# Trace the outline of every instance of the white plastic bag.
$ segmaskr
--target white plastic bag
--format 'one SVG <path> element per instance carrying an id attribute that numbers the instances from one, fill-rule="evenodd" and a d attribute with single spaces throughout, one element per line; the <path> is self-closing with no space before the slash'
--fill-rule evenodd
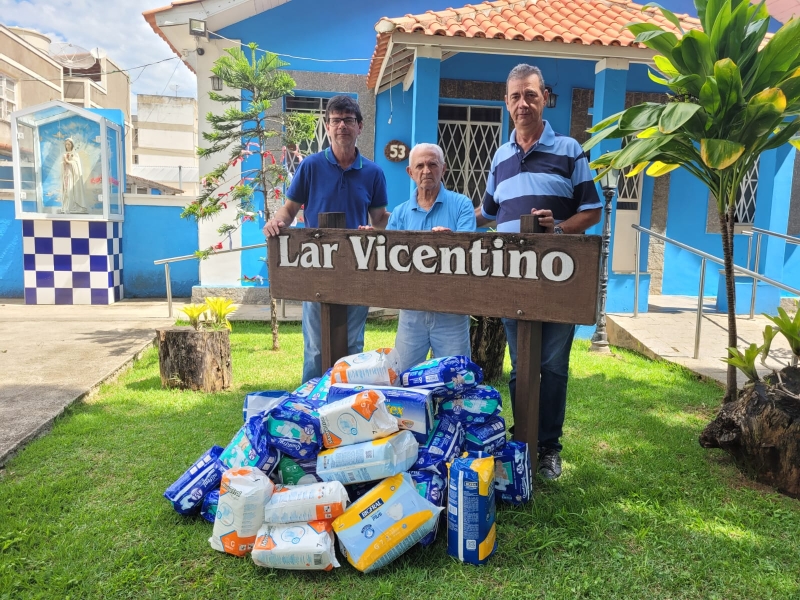
<path id="1" fill-rule="evenodd" d="M 349 503 L 349 497 L 341 482 L 321 482 L 308 485 L 292 486 L 276 486 L 275 491 L 264 506 L 263 515 L 264 522 L 281 524 L 334 519 L 343 513 Z"/>
<path id="2" fill-rule="evenodd" d="M 262 471 L 254 467 L 241 467 L 228 470 L 223 474 L 213 532 L 209 542 L 215 550 L 241 556 L 251 551 L 258 531 L 263 523 L 264 515 L 263 508 L 265 503 L 272 495 L 275 486 Z"/>
<path id="3" fill-rule="evenodd" d="M 399 430 L 398 420 L 388 412 L 384 396 L 381 392 L 373 390 L 365 390 L 318 408 L 323 444 L 326 448 L 333 448 L 386 437 Z"/>
<path id="4" fill-rule="evenodd" d="M 399 383 L 400 365 L 398 352 L 393 348 L 382 348 L 344 357 L 337 361 L 332 369 L 331 378 L 331 383 L 355 383 L 393 386 Z"/>
<path id="5" fill-rule="evenodd" d="M 274 524 L 265 524 L 259 529 L 256 541 L 251 554 L 254 563 L 259 566 L 282 569 L 301 570 L 323 570 L 327 571 L 340 566 L 335 557 L 334 540 L 330 522 L 326 521 L 313 521 L 308 523 Z"/>
<path id="6" fill-rule="evenodd" d="M 317 476 L 324 481 L 338 481 L 347 484 L 379 480 L 410 469 L 417 460 L 419 445 L 411 431 L 403 430 L 386 438 L 322 451 L 317 456 Z"/>

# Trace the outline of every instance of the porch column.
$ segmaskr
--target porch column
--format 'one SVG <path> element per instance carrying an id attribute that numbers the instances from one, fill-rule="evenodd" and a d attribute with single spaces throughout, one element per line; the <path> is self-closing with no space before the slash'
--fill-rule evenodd
<path id="1" fill-rule="evenodd" d="M 795 157 L 795 150 L 789 143 L 784 146 L 762 153 L 760 157 L 754 226 L 777 233 L 786 234 L 789 214 Z M 760 258 L 757 272 L 775 280 L 783 282 L 786 241 L 766 235 L 762 236 Z M 780 290 L 765 283 L 757 283 L 756 313 L 767 312 L 773 315 L 780 301 Z"/>
<path id="2" fill-rule="evenodd" d="M 416 49 L 413 67 L 413 73 L 412 136 L 412 147 L 418 143 L 437 143 L 438 135 L 438 109 L 441 59 L 442 55 L 441 48 L 436 46 L 421 46 Z"/>

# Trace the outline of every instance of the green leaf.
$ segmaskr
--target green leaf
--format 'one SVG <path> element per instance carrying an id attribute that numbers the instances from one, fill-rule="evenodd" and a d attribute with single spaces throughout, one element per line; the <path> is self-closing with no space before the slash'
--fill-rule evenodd
<path id="1" fill-rule="evenodd" d="M 721 170 L 726 168 L 734 163 L 745 152 L 745 146 L 741 144 L 728 140 L 710 139 L 700 139 L 701 156 L 705 165 L 713 169 Z"/>
<path id="2" fill-rule="evenodd" d="M 619 129 L 623 131 L 632 132 L 637 132 L 658 125 L 659 119 L 665 107 L 663 104 L 651 103 L 644 103 L 625 110 L 619 120 Z"/>
<path id="3" fill-rule="evenodd" d="M 728 58 L 724 58 L 716 62 L 714 66 L 714 75 L 718 89 L 719 103 L 719 114 L 721 119 L 724 119 L 726 114 L 736 106 L 742 103 L 742 82 L 739 70 L 735 63 Z"/>
<path id="4" fill-rule="evenodd" d="M 800 67 L 790 72 L 777 86 L 784 94 L 787 104 L 792 104 L 800 98 Z"/>
<path id="5" fill-rule="evenodd" d="M 775 33 L 760 53 L 760 61 L 751 89 L 757 92 L 775 85 L 783 76 L 800 55 L 800 19 L 792 19 Z"/>
<path id="6" fill-rule="evenodd" d="M 721 101 L 717 82 L 715 77 L 707 77 L 700 91 L 699 99 L 702 106 L 707 113 L 713 118 L 716 116 L 720 109 Z"/>
<path id="7" fill-rule="evenodd" d="M 642 7 L 643 12 L 649 8 L 658 8 L 664 17 L 674 25 L 683 35 L 684 31 L 680 21 L 675 14 L 670 11 L 659 4 L 654 2 L 650 2 Z"/>
<path id="8" fill-rule="evenodd" d="M 680 94 L 687 92 L 692 96 L 699 97 L 702 84 L 704 80 L 699 75 L 693 74 L 691 75 L 681 75 L 670 80 L 668 84 L 668 87 L 677 93 Z"/>
<path id="9" fill-rule="evenodd" d="M 764 343 L 761 350 L 761 360 L 762 364 L 764 364 L 768 356 L 771 346 L 773 340 L 779 330 L 777 328 L 767 325 L 766 325 L 763 333 L 763 337 Z"/>
<path id="10" fill-rule="evenodd" d="M 800 131 L 800 118 L 796 118 L 795 120 L 787 124 L 776 134 L 769 138 L 768 142 L 759 150 L 762 152 L 779 147 L 786 143 L 791 143 L 791 138 Z"/>
<path id="11" fill-rule="evenodd" d="M 652 58 L 656 66 L 656 67 L 661 73 L 670 78 L 680 75 L 680 73 L 666 56 L 657 55 Z"/>
<path id="12" fill-rule="evenodd" d="M 615 139 L 623 137 L 627 134 L 621 131 L 615 126 L 607 128 L 593 136 L 583 144 L 584 151 L 588 151 L 604 139 Z"/>
<path id="13" fill-rule="evenodd" d="M 669 82 L 667 79 L 658 76 L 649 68 L 647 72 L 650 80 L 660 85 L 668 86 Z"/>
<path id="14" fill-rule="evenodd" d="M 586 131 L 590 133 L 595 133 L 603 129 L 616 122 L 619 118 L 625 111 L 624 110 L 607 117 L 591 127 L 591 128 Z"/>
<path id="15" fill-rule="evenodd" d="M 663 55 L 670 55 L 678 40 L 674 33 L 666 31 L 655 25 L 650 23 L 633 23 L 626 26 L 634 35 L 636 42 L 641 43 L 650 48 Z"/>
<path id="16" fill-rule="evenodd" d="M 714 57 L 712 53 L 710 39 L 704 32 L 697 30 L 690 30 L 681 39 L 673 49 L 673 58 L 676 54 L 680 54 L 680 59 L 687 68 L 681 72 L 698 74 L 702 77 L 712 75 L 713 71 Z"/>
<path id="17" fill-rule="evenodd" d="M 614 168 L 621 169 L 646 161 L 656 158 L 659 149 L 666 144 L 672 139 L 671 135 L 661 136 L 643 139 L 633 138 L 613 159 L 611 164 Z"/>
<path id="18" fill-rule="evenodd" d="M 660 133 L 671 133 L 675 131 L 685 124 L 701 107 L 697 104 L 682 102 L 670 102 L 666 107 L 660 117 L 658 126 Z"/>
<path id="19" fill-rule="evenodd" d="M 779 88 L 770 88 L 755 95 L 751 98 L 742 114 L 742 121 L 737 126 L 735 136 L 741 143 L 748 147 L 758 143 L 762 138 L 770 133 L 781 123 L 786 105 L 785 97 Z"/>
<path id="20" fill-rule="evenodd" d="M 726 38 L 724 37 L 731 34 L 731 7 L 729 2 L 724 2 L 721 6 L 719 11 L 716 16 L 710 32 L 711 33 L 710 40 L 712 50 L 715 56 L 720 56 L 719 52 L 721 45 L 725 44 Z"/>
<path id="21" fill-rule="evenodd" d="M 747 377 L 749 381 L 755 382 L 760 380 L 755 364 L 755 360 L 763 349 L 752 342 L 743 354 L 738 348 L 732 347 L 728 348 L 729 358 L 721 360 L 737 368 Z"/>
<path id="22" fill-rule="evenodd" d="M 647 175 L 654 177 L 659 177 L 668 173 L 680 167 L 680 164 L 673 164 L 665 163 L 661 161 L 655 161 L 646 171 Z"/>

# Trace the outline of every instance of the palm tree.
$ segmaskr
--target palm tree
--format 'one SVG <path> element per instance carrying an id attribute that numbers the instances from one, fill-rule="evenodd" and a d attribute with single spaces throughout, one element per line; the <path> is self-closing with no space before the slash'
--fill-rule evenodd
<path id="1" fill-rule="evenodd" d="M 703 182 L 716 200 L 721 231 L 728 306 L 728 347 L 737 346 L 733 260 L 734 213 L 739 185 L 763 152 L 790 142 L 800 148 L 795 137 L 800 127 L 800 19 L 792 19 L 766 41 L 769 17 L 764 1 L 754 6 L 746 0 L 694 0 L 702 28 L 684 32 L 678 19 L 673 13 L 655 4 L 667 20 L 674 24 L 680 35 L 650 23 L 634 23 L 627 26 L 639 42 L 659 53 L 653 60 L 660 76 L 650 73 L 651 79 L 666 86 L 674 93 L 666 104 L 643 103 L 607 118 L 589 130 L 594 136 L 583 145 L 586 151 L 604 139 L 625 138 L 629 141 L 622 149 L 604 154 L 590 164 L 601 170 L 631 168 L 626 174 L 631 177 L 645 169 L 647 174 L 656 177 L 682 166 Z M 728 365 L 725 403 L 737 398 L 736 368 Z"/>

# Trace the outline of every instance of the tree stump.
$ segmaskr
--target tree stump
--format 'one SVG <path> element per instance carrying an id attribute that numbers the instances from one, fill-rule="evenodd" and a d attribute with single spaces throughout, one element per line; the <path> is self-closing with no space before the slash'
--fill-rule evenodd
<path id="1" fill-rule="evenodd" d="M 506 338 L 501 318 L 479 316 L 474 318 L 470 331 L 470 336 L 472 360 L 483 369 L 485 381 L 493 381 L 498 379 L 502 376 L 505 353 Z"/>
<path id="2" fill-rule="evenodd" d="M 800 398 L 800 367 L 785 367 L 780 374 L 780 378 L 773 375 L 766 377 L 764 381 L 743 388 L 736 401 L 724 404 L 715 420 L 708 425 L 700 436 L 700 445 L 706 448 L 720 448 L 731 455 L 739 468 L 761 483 L 772 486 L 782 493 L 800 499 Z"/>
<path id="3" fill-rule="evenodd" d="M 228 330 L 211 331 L 205 330 L 198 331 L 188 326 L 177 326 L 157 330 L 160 371 L 162 387 L 186 389 L 208 392 L 214 392 L 229 388 L 231 383 L 232 371 L 230 340 Z"/>

